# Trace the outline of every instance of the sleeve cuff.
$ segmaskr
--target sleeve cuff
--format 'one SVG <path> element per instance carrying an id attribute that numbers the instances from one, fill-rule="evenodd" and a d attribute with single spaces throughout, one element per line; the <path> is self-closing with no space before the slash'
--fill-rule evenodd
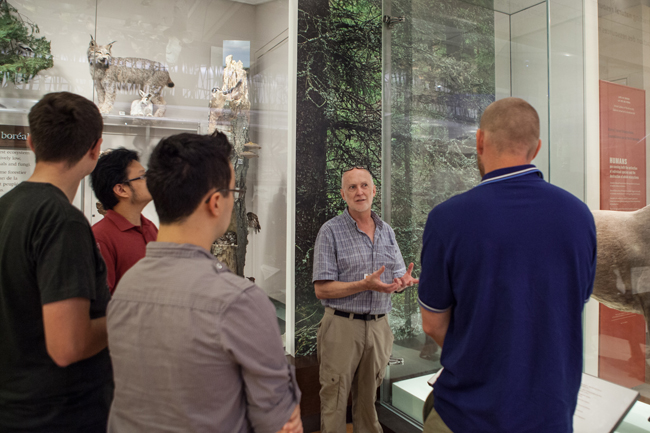
<path id="1" fill-rule="evenodd" d="M 337 281 L 338 279 L 338 273 L 321 273 L 313 275 L 312 280 L 312 284 L 316 281 L 325 280 Z"/>
<path id="2" fill-rule="evenodd" d="M 420 306 L 428 311 L 430 311 L 436 313 L 442 313 L 448 311 L 451 307 L 451 305 L 443 309 L 438 309 L 430 306 L 426 304 L 419 298 L 418 297 L 418 302 Z"/>

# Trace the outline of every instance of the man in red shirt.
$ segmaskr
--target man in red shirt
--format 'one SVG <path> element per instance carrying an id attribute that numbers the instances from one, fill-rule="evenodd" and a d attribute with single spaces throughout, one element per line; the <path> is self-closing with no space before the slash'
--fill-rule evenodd
<path id="1" fill-rule="evenodd" d="M 138 154 L 134 151 L 122 148 L 109 151 L 100 157 L 96 167 L 91 174 L 91 182 L 94 193 L 106 211 L 104 218 L 92 227 L 100 251 L 107 266 L 107 284 L 112 295 L 123 274 L 145 255 L 147 242 L 156 241 L 158 230 L 155 225 L 142 215 L 142 210 L 152 199 L 146 184 L 146 171 L 139 161 Z"/>

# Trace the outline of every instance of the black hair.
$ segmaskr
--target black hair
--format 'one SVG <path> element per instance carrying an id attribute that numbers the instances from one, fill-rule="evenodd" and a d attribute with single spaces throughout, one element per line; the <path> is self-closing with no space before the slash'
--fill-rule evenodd
<path id="1" fill-rule="evenodd" d="M 79 95 L 68 92 L 61 92 L 47 94 L 31 108 L 28 116 L 31 140 L 34 147 L 36 162 L 66 162 L 69 168 L 80 161 L 83 157 L 101 137 L 103 128 L 103 123 L 101 115 L 96 105 L 89 100 Z"/>
<path id="2" fill-rule="evenodd" d="M 223 190 L 228 189 L 231 181 L 230 158 L 232 147 L 224 133 L 218 132 L 210 136 L 185 133 L 164 138 L 158 143 L 150 157 L 146 180 L 148 189 L 152 197 L 161 224 L 178 223 L 192 214 L 204 198 L 212 189 Z M 229 192 L 225 192 L 224 196 L 228 196 Z"/>
<path id="3" fill-rule="evenodd" d="M 122 148 L 112 150 L 101 155 L 98 160 L 97 164 L 91 175 L 91 186 L 96 196 L 106 210 L 112 209 L 117 205 L 119 201 L 113 190 L 114 186 L 127 180 L 128 172 L 128 167 L 132 161 L 140 161 L 137 152 L 122 147 Z"/>

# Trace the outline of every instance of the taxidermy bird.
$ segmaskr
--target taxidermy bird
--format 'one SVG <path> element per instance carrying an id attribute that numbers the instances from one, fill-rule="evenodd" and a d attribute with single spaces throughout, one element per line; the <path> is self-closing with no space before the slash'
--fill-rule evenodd
<path id="1" fill-rule="evenodd" d="M 107 212 L 106 211 L 101 203 L 102 202 L 97 201 L 96 204 L 96 208 L 99 214 L 103 216 L 105 216 Z"/>
<path id="2" fill-rule="evenodd" d="M 227 231 L 222 237 L 224 240 L 226 245 L 235 245 L 237 244 L 237 240 L 236 235 L 233 231 Z"/>
<path id="3" fill-rule="evenodd" d="M 261 229 L 261 228 L 257 215 L 251 212 L 247 213 L 248 226 L 252 228 L 255 232 L 255 233 L 259 233 Z"/>
<path id="4" fill-rule="evenodd" d="M 21 55 L 25 56 L 29 56 L 34 54 L 34 50 L 29 46 L 23 43 L 19 42 L 16 43 L 18 50 L 18 54 Z"/>

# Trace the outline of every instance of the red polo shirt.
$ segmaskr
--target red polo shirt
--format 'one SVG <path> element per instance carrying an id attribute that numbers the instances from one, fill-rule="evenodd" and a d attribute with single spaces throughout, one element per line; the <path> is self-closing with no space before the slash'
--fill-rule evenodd
<path id="1" fill-rule="evenodd" d="M 104 218 L 92 227 L 99 249 L 107 266 L 107 282 L 111 295 L 123 274 L 145 255 L 147 242 L 156 241 L 158 230 L 155 225 L 141 214 L 141 226 L 134 226 L 123 216 L 112 210 L 108 210 Z"/>

